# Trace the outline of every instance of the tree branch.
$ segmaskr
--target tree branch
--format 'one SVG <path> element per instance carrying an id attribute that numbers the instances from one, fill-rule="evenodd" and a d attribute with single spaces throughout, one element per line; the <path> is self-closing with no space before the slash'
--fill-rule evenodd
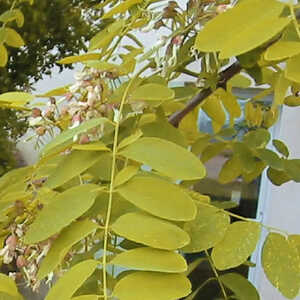
<path id="1" fill-rule="evenodd" d="M 190 112 L 196 107 L 213 92 L 210 88 L 208 88 L 203 90 L 199 93 L 187 103 L 186 107 L 181 110 L 176 112 L 169 117 L 169 123 L 173 125 L 174 127 L 178 127 L 181 120 Z M 226 69 L 220 73 L 220 79 L 217 86 L 218 88 L 220 87 L 226 89 L 226 83 L 235 75 L 239 73 L 242 69 L 242 67 L 236 62 Z"/>

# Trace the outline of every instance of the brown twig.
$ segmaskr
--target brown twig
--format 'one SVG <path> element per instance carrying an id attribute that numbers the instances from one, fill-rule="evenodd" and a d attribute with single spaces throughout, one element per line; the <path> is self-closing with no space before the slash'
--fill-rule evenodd
<path id="1" fill-rule="evenodd" d="M 182 119 L 212 93 L 212 90 L 209 88 L 203 90 L 199 93 L 187 103 L 187 105 L 181 110 L 177 112 L 176 112 L 169 117 L 169 123 L 173 125 L 174 127 L 178 127 L 179 124 Z M 217 86 L 225 89 L 227 81 L 231 79 L 234 75 L 238 74 L 242 69 L 242 68 L 239 63 L 236 62 L 220 73 L 220 79 Z"/>

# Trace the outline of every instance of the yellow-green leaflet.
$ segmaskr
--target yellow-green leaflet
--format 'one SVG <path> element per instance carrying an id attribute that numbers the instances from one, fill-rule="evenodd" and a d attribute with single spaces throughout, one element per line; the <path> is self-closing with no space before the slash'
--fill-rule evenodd
<path id="1" fill-rule="evenodd" d="M 95 270 L 99 262 L 94 260 L 87 260 L 78 264 L 73 267 L 59 279 L 51 289 L 45 299 L 47 300 L 69 299 L 84 282 L 88 277 L 90 277 Z"/>
<path id="2" fill-rule="evenodd" d="M 80 216 L 92 206 L 97 195 L 96 189 L 100 186 L 90 184 L 80 185 L 72 188 L 60 194 L 52 201 L 47 205 L 45 205 L 41 212 L 37 216 L 33 223 L 30 226 L 24 237 L 24 243 L 29 244 L 33 244 L 45 240 L 65 227 Z"/>
<path id="3" fill-rule="evenodd" d="M 270 61 L 275 60 L 281 60 L 292 57 L 296 55 L 300 54 L 300 42 L 288 41 L 278 41 L 269 47 L 266 51 L 264 55 L 265 59 Z"/>
<path id="4" fill-rule="evenodd" d="M 244 0 L 239 4 L 214 18 L 205 25 L 203 29 L 198 34 L 195 43 L 195 48 L 200 51 L 209 52 L 213 52 L 220 51 L 220 59 L 230 58 L 228 57 L 236 56 L 249 51 L 261 45 L 273 37 L 287 26 L 290 21 L 290 17 L 280 17 L 285 5 L 275 0 Z M 226 23 L 226 30 L 223 29 Z"/>
<path id="5" fill-rule="evenodd" d="M 238 300 L 260 300 L 259 294 L 258 293 L 256 289 L 246 278 L 241 275 L 237 273 L 229 273 L 222 275 L 219 277 L 222 283 L 234 293 Z"/>
<path id="6" fill-rule="evenodd" d="M 31 94 L 23 92 L 8 92 L 6 93 L 0 94 L 0 102 L 5 102 L 14 104 L 23 105 L 33 100 L 34 100 L 35 97 Z"/>
<path id="7" fill-rule="evenodd" d="M 102 19 L 110 18 L 114 16 L 115 14 L 124 13 L 132 6 L 134 5 L 142 2 L 142 0 L 124 0 L 122 3 L 116 6 L 108 12 L 102 16 Z"/>
<path id="8" fill-rule="evenodd" d="M 54 270 L 61 262 L 65 256 L 72 246 L 88 235 L 94 231 L 98 228 L 97 224 L 87 219 L 82 221 L 77 221 L 73 223 L 67 227 L 60 233 L 58 238 L 53 242 L 49 251 L 46 256 L 43 260 L 39 269 L 37 277 L 40 281 L 41 280 Z"/>
<path id="9" fill-rule="evenodd" d="M 69 299 L 71 300 L 97 300 L 99 299 L 98 295 L 82 295 L 84 296 L 80 296 Z"/>
<path id="10" fill-rule="evenodd" d="M 187 296 L 191 291 L 191 284 L 187 278 L 183 275 L 179 274 L 167 274 L 152 272 L 135 272 L 137 273 L 130 274 L 120 280 L 116 285 L 113 292 L 114 296 L 122 300 L 131 300 L 135 299 L 142 300 L 173 300 L 181 298 Z"/>
<path id="11" fill-rule="evenodd" d="M 173 99 L 175 96 L 175 92 L 171 89 L 164 85 L 154 83 L 150 83 L 148 84 L 142 85 L 138 87 L 132 92 L 130 97 L 130 101 L 164 101 Z"/>
<path id="12" fill-rule="evenodd" d="M 11 278 L 1 273 L 0 274 L 0 293 L 4 293 L 10 296 L 12 300 L 20 300 L 24 298 L 19 294 L 18 289 L 14 280 Z"/>
<path id="13" fill-rule="evenodd" d="M 87 61 L 90 60 L 96 60 L 100 58 L 100 54 L 94 53 L 88 53 L 86 54 L 74 56 L 69 56 L 62 59 L 58 61 L 57 62 L 57 63 L 62 64 L 70 64 L 74 63 Z"/>
<path id="14" fill-rule="evenodd" d="M 53 89 L 43 94 L 35 95 L 38 97 L 43 97 L 47 98 L 53 96 L 61 96 L 67 93 L 68 91 L 69 84 L 65 86 Z"/>
<path id="15" fill-rule="evenodd" d="M 183 252 L 188 253 L 200 252 L 208 249 L 214 246 L 222 240 L 230 223 L 230 217 L 221 211 L 216 208 L 207 206 L 197 202 L 198 212 L 195 220 L 185 223 L 184 229 L 189 235 L 191 239 L 190 243 L 182 249 Z"/>
<path id="16" fill-rule="evenodd" d="M 242 174 L 242 167 L 240 159 L 235 155 L 224 163 L 221 170 L 219 174 L 219 178 L 218 179 L 220 183 L 225 184 L 231 182 L 236 179 L 236 178 Z"/>
<path id="17" fill-rule="evenodd" d="M 70 180 L 76 176 L 80 175 L 83 172 L 94 165 L 98 161 L 101 159 L 101 154 L 97 151 L 82 151 L 76 150 L 65 156 L 64 160 L 58 164 L 58 165 L 53 171 L 50 175 L 46 182 L 45 187 L 53 189 L 62 185 Z"/>
<path id="18" fill-rule="evenodd" d="M 190 242 L 190 238 L 187 233 L 177 226 L 173 224 L 168 222 L 146 214 L 140 213 L 128 213 L 123 215 L 116 220 L 111 227 L 113 231 L 119 235 L 124 237 L 135 242 L 141 243 L 151 247 L 167 250 L 173 250 L 181 248 L 186 245 Z"/>
<path id="19" fill-rule="evenodd" d="M 174 252 L 163 250 L 146 247 L 141 247 L 139 248 L 133 249 L 119 254 L 110 261 L 110 265 L 111 264 L 119 265 L 127 268 L 145 271 L 167 272 L 170 273 L 178 273 L 183 272 L 187 270 L 187 265 L 185 259 L 180 255 Z"/>
<path id="20" fill-rule="evenodd" d="M 241 264 L 246 261 L 249 256 L 253 253 L 255 249 L 260 236 L 261 228 L 261 224 L 254 222 L 249 222 L 239 221 L 230 225 L 227 230 L 224 237 L 213 249 L 212 254 L 212 258 L 216 268 L 220 270 L 224 270 L 239 266 Z"/>
<path id="21" fill-rule="evenodd" d="M 10 46 L 13 47 L 17 48 L 21 47 L 25 45 L 25 43 L 23 39 L 14 29 L 6 27 L 5 26 L 2 30 L 6 31 L 5 32 L 5 43 Z"/>
<path id="22" fill-rule="evenodd" d="M 6 48 L 3 44 L 0 43 L 0 67 L 4 67 L 7 63 L 8 59 L 8 54 Z"/>
<path id="23" fill-rule="evenodd" d="M 72 146 L 72 149 L 86 151 L 110 151 L 110 149 L 103 143 L 99 141 L 98 142 L 94 142 L 86 144 L 77 144 Z"/>
<path id="24" fill-rule="evenodd" d="M 114 181 L 114 186 L 116 187 L 125 183 L 129 180 L 135 175 L 136 175 L 139 170 L 139 168 L 140 167 L 131 165 L 132 166 L 128 166 L 123 169 L 118 173 L 117 174 Z"/>
<path id="25" fill-rule="evenodd" d="M 267 238 L 264 245 L 262 253 L 262 262 L 263 268 L 267 277 L 270 281 L 283 295 L 289 299 L 293 299 L 298 295 L 300 287 L 300 261 L 299 252 L 297 248 L 293 242 L 289 239 L 282 235 L 278 233 L 270 233 Z"/>
<path id="26" fill-rule="evenodd" d="M 300 65 L 300 55 L 298 55 L 291 58 L 287 61 L 287 65 L 285 69 L 285 77 L 290 80 L 295 82 L 300 83 L 300 73 L 299 69 Z"/>
<path id="27" fill-rule="evenodd" d="M 146 177 L 135 177 L 131 179 L 125 184 L 119 187 L 117 190 L 125 199 L 147 212 L 159 217 L 175 221 L 188 221 L 194 219 L 197 212 L 197 208 L 191 197 L 179 187 L 167 181 L 157 178 L 144 176 Z"/>
<path id="28" fill-rule="evenodd" d="M 149 138 L 141 138 L 124 149 L 119 154 L 131 159 L 141 162 L 166 175 L 172 178 L 186 180 L 199 179 L 203 178 L 206 174 L 205 168 L 199 159 L 193 154 L 182 147 L 165 140 L 157 138 Z"/>
<path id="29" fill-rule="evenodd" d="M 53 139 L 51 142 L 46 145 L 42 151 L 42 155 L 45 155 L 54 150 L 58 151 L 62 149 L 67 145 L 73 144 L 72 143 L 72 141 L 73 137 L 79 134 L 89 130 L 97 126 L 106 122 L 108 120 L 105 118 L 96 118 L 89 120 L 81 124 L 77 127 L 70 129 L 64 131 Z"/>

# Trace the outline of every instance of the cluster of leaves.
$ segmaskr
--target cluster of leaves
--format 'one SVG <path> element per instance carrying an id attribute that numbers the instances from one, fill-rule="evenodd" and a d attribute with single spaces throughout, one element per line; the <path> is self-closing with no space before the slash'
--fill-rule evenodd
<path id="1" fill-rule="evenodd" d="M 0 94 L 1 106 L 32 111 L 31 125 L 35 130 L 40 143 L 48 135 L 55 136 L 55 129 L 62 132 L 42 149 L 39 161 L 34 165 L 9 172 L 0 179 L 0 215 L 2 248 L 0 254 L 4 264 L 15 263 L 20 271 L 10 276 L 22 277 L 36 290 L 43 279 L 51 280 L 53 273 L 62 276 L 48 293 L 46 300 L 58 298 L 82 300 L 115 297 L 121 300 L 146 299 L 197 299 L 204 285 L 213 280 L 218 282 L 222 299 L 260 299 L 255 287 L 246 279 L 234 272 L 234 268 L 245 263 L 256 248 L 263 226 L 270 231 L 264 243 L 262 254 L 262 263 L 268 279 L 282 294 L 291 299 L 298 295 L 300 287 L 299 273 L 300 269 L 299 235 L 280 234 L 262 224 L 234 214 L 219 203 L 211 202 L 208 196 L 193 191 L 193 185 L 204 177 L 206 172 L 203 163 L 226 150 L 229 158 L 220 171 L 219 180 L 225 184 L 241 176 L 249 182 L 258 177 L 268 167 L 268 177 L 276 184 L 280 185 L 290 180 L 299 181 L 299 159 L 289 159 L 289 150 L 282 141 L 272 140 L 276 152 L 268 148 L 271 137 L 268 130 L 277 120 L 281 105 L 297 106 L 299 80 L 298 62 L 300 34 L 296 13 L 298 7 L 271 0 L 244 0 L 232 8 L 222 1 L 189 1 L 186 9 L 180 8 L 174 0 L 161 7 L 159 0 L 135 0 L 117 1 L 107 0 L 97 5 L 96 9 L 105 10 L 102 19 L 104 28 L 91 39 L 88 54 L 67 57 L 60 60 L 60 64 L 83 63 L 85 69 L 75 76 L 75 84 L 50 91 L 41 96 L 50 97 L 49 109 L 43 112 L 31 103 L 35 96 L 26 93 L 16 92 Z M 213 270 L 214 278 L 209 278 L 201 287 L 192 287 L 187 276 L 196 264 L 188 266 L 183 253 L 203 253 Z M 149 50 L 144 48 L 135 31 L 163 27 L 171 32 Z M 268 86 L 252 98 L 239 102 L 234 94 L 234 87 L 248 87 L 252 81 Z M 15 299 L 21 298 L 11 278 L 0 276 L 0 293 Z M 213 132 L 209 134 L 197 131 L 197 119 L 200 109 L 211 119 Z M 188 86 L 171 88 L 172 81 L 177 80 L 182 73 L 194 77 Z M 264 103 L 264 96 L 274 92 L 273 103 Z M 244 118 L 243 130 L 237 130 L 238 118 Z M 189 68 L 194 61 L 202 68 L 197 72 Z M 281 62 L 287 62 L 287 67 L 283 69 Z M 143 63 L 138 72 L 137 63 Z M 151 75 L 141 75 L 147 70 Z M 117 267 L 126 268 L 122 273 Z"/>

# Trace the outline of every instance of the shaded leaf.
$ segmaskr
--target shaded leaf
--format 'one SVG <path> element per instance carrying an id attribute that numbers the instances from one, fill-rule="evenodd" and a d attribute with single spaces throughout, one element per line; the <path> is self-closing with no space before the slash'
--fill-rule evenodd
<path id="1" fill-rule="evenodd" d="M 243 137 L 243 141 L 251 148 L 262 148 L 266 146 L 270 140 L 271 136 L 268 130 L 261 128 L 259 129 L 250 131 Z"/>
<path id="2" fill-rule="evenodd" d="M 73 267 L 58 280 L 48 293 L 45 299 L 46 300 L 69 299 L 84 282 L 95 270 L 99 262 L 92 260 L 87 260 L 78 264 Z"/>
<path id="3" fill-rule="evenodd" d="M 261 228 L 260 224 L 255 222 L 249 222 L 239 221 L 231 224 L 228 228 L 222 241 L 216 245 L 213 249 L 212 254 L 212 258 L 216 268 L 220 270 L 224 270 L 236 267 L 245 262 L 250 255 L 254 252 L 260 236 Z"/>
<path id="4" fill-rule="evenodd" d="M 73 223 L 62 231 L 57 239 L 53 242 L 49 251 L 46 256 L 43 260 L 39 269 L 37 277 L 39 281 L 41 280 L 56 269 L 56 268 L 62 261 L 72 246 L 94 231 L 98 228 L 97 224 L 89 220 L 84 220 L 82 221 L 77 221 Z"/>
<path id="5" fill-rule="evenodd" d="M 141 162 L 164 174 L 177 179 L 200 179 L 204 177 L 206 173 L 205 169 L 202 163 L 195 155 L 183 148 L 173 143 L 157 138 L 142 138 L 124 149 L 119 154 L 131 159 Z"/>
<path id="6" fill-rule="evenodd" d="M 145 214 L 139 213 L 128 213 L 118 218 L 111 228 L 115 233 L 128 239 L 155 248 L 169 250 L 174 250 L 182 247 L 186 245 L 190 242 L 190 238 L 187 233 L 177 226 L 173 224 L 163 220 Z"/>
<path id="7" fill-rule="evenodd" d="M 272 142 L 277 151 L 287 158 L 289 156 L 289 152 L 288 148 L 285 144 L 285 143 L 279 140 L 275 139 Z"/>
<path id="8" fill-rule="evenodd" d="M 65 156 L 64 160 L 58 164 L 58 165 L 53 171 L 50 175 L 46 182 L 44 186 L 53 189 L 58 187 L 62 185 L 70 180 L 76 176 L 78 176 L 97 162 L 101 158 L 101 154 L 96 151 L 90 152 L 92 151 L 80 151 L 76 150 Z"/>
<path id="9" fill-rule="evenodd" d="M 287 175 L 291 177 L 291 179 L 297 182 L 300 182 L 300 159 L 292 159 L 288 160 L 284 160 L 284 170 L 286 171 Z"/>
<path id="10" fill-rule="evenodd" d="M 251 283 L 251 282 L 241 275 L 237 273 L 230 273 L 222 275 L 219 278 L 224 285 L 232 291 L 235 295 L 237 299 L 242 300 L 260 300 L 259 294 L 258 293 L 256 289 Z"/>
<path id="11" fill-rule="evenodd" d="M 157 121 L 145 124 L 141 128 L 144 137 L 154 137 L 167 140 L 177 144 L 184 147 L 186 146 L 186 142 L 184 137 L 180 131 L 168 122 L 164 120 L 157 120 Z"/>
<path id="12" fill-rule="evenodd" d="M 159 217 L 175 221 L 188 221 L 195 218 L 197 211 L 194 201 L 178 186 L 161 179 L 153 177 L 148 177 L 134 177 L 124 185 L 120 186 L 117 190 L 125 199 L 147 212 Z"/>
<path id="13" fill-rule="evenodd" d="M 24 46 L 25 44 L 24 40 L 22 38 L 15 30 L 11 28 L 5 27 L 5 35 L 6 33 L 5 42 L 6 44 L 12 47 L 18 48 Z"/>
<path id="14" fill-rule="evenodd" d="M 140 247 L 119 254 L 110 261 L 110 264 L 120 265 L 126 268 L 140 270 L 145 271 L 149 271 L 177 273 L 183 272 L 187 270 L 187 265 L 185 259 L 180 255 L 176 253 L 168 251 L 145 247 Z"/>
<path id="15" fill-rule="evenodd" d="M 241 162 L 238 156 L 233 156 L 233 157 L 226 161 L 221 170 L 219 174 L 219 178 L 218 179 L 220 183 L 225 184 L 226 184 L 233 181 L 242 174 L 242 167 Z"/>
<path id="16" fill-rule="evenodd" d="M 187 278 L 183 275 L 177 274 L 167 274 L 152 272 L 137 272 L 130 274 L 123 278 L 117 283 L 113 292 L 113 295 L 118 298 L 124 300 L 140 299 L 147 300 L 172 300 L 181 298 L 187 296 L 191 291 L 191 284 Z"/>
<path id="17" fill-rule="evenodd" d="M 277 170 L 270 167 L 267 171 L 267 175 L 270 181 L 275 185 L 279 186 L 291 180 L 291 177 L 284 171 Z"/>
<path id="18" fill-rule="evenodd" d="M 70 189 L 60 194 L 52 201 L 47 205 L 45 205 L 41 212 L 37 216 L 33 223 L 30 226 L 24 237 L 24 243 L 29 244 L 33 244 L 46 239 L 58 232 L 80 216 L 92 206 L 97 195 L 95 191 L 98 187 L 97 185 L 87 184 L 85 185 L 80 185 Z"/>
<path id="19" fill-rule="evenodd" d="M 116 176 L 114 182 L 114 186 L 116 187 L 125 183 L 135 175 L 136 175 L 139 169 L 139 167 L 138 166 L 130 165 L 132 166 L 128 166 L 120 171 Z"/>
<path id="20" fill-rule="evenodd" d="M 264 161 L 271 167 L 274 169 L 278 170 L 282 170 L 284 166 L 283 165 L 283 160 L 274 152 L 268 149 L 257 149 L 257 154 L 260 159 Z"/>
<path id="21" fill-rule="evenodd" d="M 274 286 L 287 298 L 292 299 L 298 295 L 300 287 L 300 279 L 299 275 L 300 269 L 300 261 L 299 254 L 296 247 L 284 236 L 278 233 L 270 233 L 265 241 L 262 253 L 262 263 L 265 273 L 267 277 Z"/>
<path id="22" fill-rule="evenodd" d="M 206 206 L 199 203 L 198 206 L 198 212 L 195 220 L 185 223 L 184 229 L 189 235 L 191 239 L 190 243 L 181 250 L 187 253 L 191 253 L 200 252 L 208 249 L 214 246 L 222 240 L 228 227 L 230 223 L 230 217 L 226 214 L 213 207 Z"/>
<path id="23" fill-rule="evenodd" d="M 221 142 L 210 143 L 207 147 L 206 146 L 202 152 L 201 159 L 202 162 L 204 163 L 216 156 L 223 152 L 228 144 Z"/>

